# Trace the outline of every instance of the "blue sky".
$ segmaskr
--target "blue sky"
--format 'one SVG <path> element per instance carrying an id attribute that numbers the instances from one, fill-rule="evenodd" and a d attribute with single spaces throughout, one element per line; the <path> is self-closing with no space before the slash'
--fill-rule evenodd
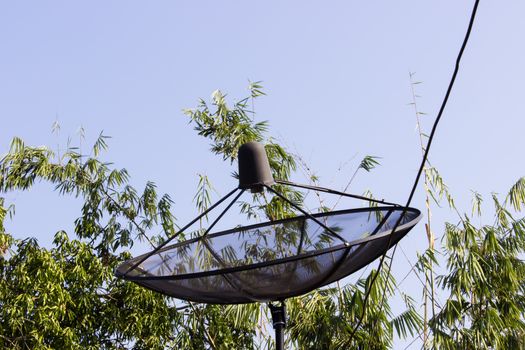
<path id="1" fill-rule="evenodd" d="M 236 184 L 229 175 L 235 167 L 210 154 L 208 141 L 195 134 L 181 109 L 195 107 L 200 96 L 206 99 L 218 88 L 235 101 L 247 95 L 248 80 L 262 80 L 268 95 L 256 103 L 257 120 L 269 120 L 271 134 L 287 144 L 290 150 L 301 155 L 315 171 L 323 185 L 341 189 L 365 154 L 380 156 L 382 165 L 370 174 L 360 174 L 350 189 L 357 194 L 367 189 L 391 201 L 405 202 L 421 158 L 411 101 L 409 72 L 416 72 L 420 109 L 428 114 L 422 121 L 427 128 L 431 125 L 444 95 L 468 21 L 473 1 L 412 1 L 268 1 L 253 3 L 237 1 L 155 1 L 92 1 L 83 3 L 66 1 L 21 1 L 0 3 L 0 154 L 6 151 L 13 136 L 22 137 L 29 145 L 64 145 L 83 126 L 90 144 L 102 130 L 112 137 L 106 158 L 131 172 L 133 184 L 140 188 L 148 179 L 157 183 L 160 192 L 168 192 L 176 202 L 176 215 L 183 223 L 195 215 L 191 203 L 197 183 L 196 173 L 206 173 L 222 195 Z M 525 171 L 522 155 L 523 106 L 525 74 L 523 40 L 525 29 L 523 1 L 482 1 L 462 67 L 429 157 L 444 177 L 462 210 L 469 211 L 471 190 L 476 189 L 488 199 L 491 191 L 504 193 Z M 56 230 L 69 229 L 79 213 L 76 200 L 58 197 L 45 183 L 32 192 L 7 194 L 8 201 L 16 204 L 17 218 L 8 226 L 16 237 L 34 236 L 47 245 Z M 426 242 L 422 224 L 401 243 L 411 260 Z M 438 237 L 444 220 L 454 217 L 445 209 L 434 209 Z M 399 256 L 396 268 L 401 276 L 408 270 L 405 259 Z M 59 136 L 51 134 L 51 124 L 57 119 L 62 127 Z M 412 205 L 424 208 L 420 190 Z"/>

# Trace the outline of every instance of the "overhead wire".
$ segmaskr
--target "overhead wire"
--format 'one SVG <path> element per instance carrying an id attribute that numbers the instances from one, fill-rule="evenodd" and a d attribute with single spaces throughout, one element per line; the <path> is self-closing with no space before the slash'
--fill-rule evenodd
<path id="1" fill-rule="evenodd" d="M 428 140 L 420 166 L 410 193 L 403 211 L 392 230 L 387 247 L 390 246 L 395 231 L 403 219 L 409 207 L 414 195 L 425 166 L 433 139 L 438 125 L 448 101 L 459 70 L 461 60 L 471 34 L 479 3 L 479 0 L 475 0 L 471 14 L 468 27 L 461 47 L 457 57 L 454 70 L 444 98 L 428 138 Z M 363 321 L 372 289 L 381 271 L 385 259 L 388 251 L 386 249 L 380 260 L 378 268 L 366 292 L 363 304 L 363 310 L 357 323 L 350 336 L 350 340 L 352 340 Z M 388 264 L 387 279 L 389 278 L 391 271 L 392 264 L 396 251 L 397 245 L 396 243 L 392 255 Z M 386 295 L 387 287 L 383 292 L 379 310 L 382 309 Z"/>

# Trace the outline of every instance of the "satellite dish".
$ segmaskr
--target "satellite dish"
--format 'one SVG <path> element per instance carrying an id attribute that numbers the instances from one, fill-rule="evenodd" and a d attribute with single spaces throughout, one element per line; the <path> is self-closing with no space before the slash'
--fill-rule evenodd
<path id="1" fill-rule="evenodd" d="M 409 232 L 421 218 L 421 212 L 417 209 L 315 186 L 304 185 L 273 179 L 264 147 L 257 142 L 250 142 L 240 147 L 238 156 L 239 166 L 239 186 L 180 230 L 181 233 L 237 192 L 233 199 L 200 237 L 169 245 L 177 235 L 173 236 L 151 252 L 131 259 L 121 264 L 116 270 L 116 276 L 132 281 L 147 288 L 172 297 L 195 302 L 221 304 L 237 304 L 257 302 L 269 302 L 275 330 L 277 349 L 283 349 L 283 329 L 285 325 L 284 299 L 298 296 L 343 278 L 362 268 L 383 254 Z M 253 192 L 268 191 L 278 196 L 303 214 L 299 216 L 241 227 L 219 232 L 211 232 L 214 226 L 246 190 Z M 376 202 L 378 206 L 310 214 L 271 187 L 276 183 Z M 279 307 L 273 302 L 281 302 Z"/>

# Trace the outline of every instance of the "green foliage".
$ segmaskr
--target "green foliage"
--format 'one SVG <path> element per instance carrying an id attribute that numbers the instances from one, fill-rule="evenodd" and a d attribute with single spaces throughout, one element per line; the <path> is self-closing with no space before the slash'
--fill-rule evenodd
<path id="1" fill-rule="evenodd" d="M 377 271 L 373 270 L 367 277 L 359 280 L 355 285 L 350 284 L 343 288 L 333 288 L 314 291 L 303 297 L 291 299 L 288 303 L 290 307 L 290 336 L 298 349 L 387 349 L 392 346 L 393 332 L 402 337 L 417 334 L 422 324 L 422 318 L 415 309 L 413 300 L 407 296 L 403 296 L 407 309 L 399 315 L 393 315 L 387 302 L 380 308 L 380 302 L 386 289 L 387 296 L 392 296 L 395 290 L 395 280 L 391 274 L 387 274 L 384 267 L 373 285 L 372 280 Z M 353 336 L 353 330 L 363 312 L 365 295 L 370 288 L 370 300 L 365 311 L 363 321 Z"/>
<path id="2" fill-rule="evenodd" d="M 239 147 L 246 142 L 255 141 L 264 143 L 272 173 L 275 179 L 287 180 L 292 172 L 296 170 L 296 162 L 293 156 L 289 153 L 273 139 L 266 136 L 268 125 L 266 121 L 255 122 L 253 117 L 254 111 L 249 109 L 249 101 L 265 95 L 259 81 L 249 85 L 250 96 L 244 98 L 230 107 L 224 94 L 218 90 L 212 93 L 211 107 L 201 98 L 197 109 L 187 109 L 183 112 L 189 117 L 199 135 L 206 137 L 211 141 L 211 151 L 232 163 L 236 158 Z M 287 202 L 276 196 L 268 198 L 263 194 L 254 194 L 253 200 L 256 204 L 243 203 L 241 210 L 250 218 L 263 216 L 271 220 L 293 216 L 293 210 Z M 279 185 L 274 188 L 296 204 L 302 204 L 303 197 L 301 193 L 286 186 Z"/>
<path id="3" fill-rule="evenodd" d="M 522 206 L 525 202 L 525 177 L 522 177 L 512 186 L 510 190 L 506 199 L 506 203 L 509 202 L 516 211 L 521 211 Z"/>
<path id="4" fill-rule="evenodd" d="M 495 224 L 476 227 L 466 215 L 459 225 L 446 224 L 444 250 L 447 263 L 447 273 L 439 277 L 440 286 L 451 293 L 440 311 L 431 321 L 430 325 L 434 335 L 434 342 L 437 347 L 448 349 L 516 349 L 525 347 L 525 322 L 524 318 L 525 306 L 525 263 L 521 258 L 525 251 L 525 220 L 513 218 L 506 205 L 502 205 L 494 194 L 493 199 L 496 215 Z M 510 190 L 505 203 L 511 204 L 515 210 L 520 210 L 523 204 L 524 190 L 521 178 Z M 474 206 L 476 212 L 480 211 L 480 195 L 475 193 Z"/>
<path id="5" fill-rule="evenodd" d="M 166 195 L 158 197 L 154 183 L 147 183 L 141 194 L 128 183 L 129 177 L 125 169 L 117 170 L 95 158 L 84 158 L 73 149 L 69 149 L 59 159 L 47 148 L 26 146 L 21 139 L 15 138 L 8 153 L 0 160 L 0 193 L 27 190 L 38 180 L 52 183 L 60 194 L 77 196 L 82 202 L 81 214 L 74 222 L 74 229 L 77 239 L 70 239 L 65 232 L 59 231 L 55 236 L 52 249 L 40 248 L 34 239 L 15 239 L 5 232 L 4 220 L 12 211 L 11 207 L 5 207 L 4 200 L 0 200 L 0 245 L 2 254 L 0 260 L 0 347 L 13 349 L 100 348 L 112 349 L 132 347 L 136 349 L 161 349 L 179 344 L 182 339 L 189 339 L 195 331 L 187 327 L 188 316 L 177 311 L 173 302 L 167 298 L 131 283 L 115 279 L 113 273 L 116 266 L 131 256 L 127 251 L 136 240 L 159 241 L 164 237 L 152 237 L 147 234 L 159 225 L 168 237 L 175 232 L 175 219 L 171 211 L 172 199 Z M 229 327 L 221 339 L 225 343 L 238 345 L 250 342 L 250 332 Z M 92 153 L 97 155 L 108 146 L 102 134 L 96 142 Z M 221 314 L 217 313 L 212 324 L 220 324 L 224 329 L 229 323 L 220 320 Z M 205 349 L 209 347 L 212 338 L 202 338 Z"/>
<path id="6" fill-rule="evenodd" d="M 251 97 L 255 98 L 261 96 L 252 89 L 251 96 L 246 98 L 234 104 L 232 109 L 226 102 L 226 96 L 221 91 L 217 90 L 213 92 L 212 97 L 211 107 L 201 98 L 197 109 L 187 109 L 183 112 L 191 118 L 199 135 L 212 139 L 212 150 L 214 153 L 222 156 L 224 160 L 229 160 L 232 162 L 236 159 L 238 147 L 243 144 L 252 141 L 262 141 L 262 135 L 267 129 L 267 122 L 253 123 L 248 105 L 250 98 Z"/>
<path id="7" fill-rule="evenodd" d="M 181 307 L 166 297 L 113 277 L 115 267 L 130 256 L 128 251 L 136 241 L 159 243 L 176 233 L 176 220 L 171 210 L 172 200 L 168 195 L 158 196 L 155 184 L 148 181 L 141 192 L 129 185 L 129 175 L 125 169 L 112 169 L 110 164 L 100 161 L 99 156 L 108 148 L 107 137 L 101 133 L 91 150 L 92 157 L 85 157 L 71 147 L 58 155 L 48 148 L 26 146 L 21 139 L 14 138 L 10 150 L 0 161 L 0 193 L 30 190 L 37 180 L 52 183 L 59 194 L 76 196 L 82 203 L 80 215 L 74 222 L 75 239 L 71 239 L 66 232 L 57 232 L 51 249 L 40 247 L 34 239 L 15 239 L 5 232 L 4 219 L 14 212 L 0 201 L 0 271 L 2 279 L 0 286 L 0 346 L 16 349 L 33 348 L 128 348 L 241 349 L 270 348 L 272 344 L 265 307 L 257 304 L 232 306 L 185 304 Z M 301 348 L 315 348 L 316 340 L 332 348 L 358 345 L 385 349 L 392 341 L 393 328 L 402 335 L 412 332 L 419 322 L 411 307 L 404 313 L 395 317 L 383 310 L 372 308 L 367 311 L 365 320 L 354 339 L 349 338 L 349 325 L 354 324 L 362 309 L 365 286 L 370 284 L 371 275 L 354 286 L 329 289 L 289 301 L 292 342 Z M 273 139 L 266 136 L 267 122 L 253 122 L 253 104 L 255 99 L 264 95 L 260 83 L 251 83 L 250 96 L 229 107 L 223 94 L 217 91 L 212 96 L 211 110 L 202 99 L 197 110 L 187 111 L 198 132 L 212 141 L 212 151 L 226 160 L 234 161 L 238 149 L 243 143 L 254 140 L 264 142 L 274 178 L 287 180 L 296 169 L 296 159 Z M 242 204 L 241 210 L 248 215 L 273 220 L 294 215 L 292 207 L 280 197 L 253 193 L 253 205 Z M 211 205 L 212 184 L 206 176 L 199 174 L 199 187 L 194 199 L 198 210 L 202 212 Z M 301 205 L 305 195 L 286 186 L 276 185 L 276 189 L 297 205 Z M 369 171 L 378 164 L 375 157 L 365 157 L 358 168 Z M 381 294 L 381 282 L 373 287 L 372 298 L 378 298 Z M 324 332 L 311 332 L 316 322 L 322 325 Z M 148 233 L 160 229 L 164 235 L 152 236 Z M 346 338 L 337 337 L 339 331 L 346 332 Z M 338 312 L 332 316 L 325 311 L 334 309 Z M 202 222 L 197 232 L 201 232 L 206 224 Z M 309 305 L 307 314 L 300 306 Z M 314 295 L 325 295 L 324 299 L 316 299 Z M 247 107 L 251 99 L 252 111 Z M 316 312 L 325 309 L 324 314 Z"/>
<path id="8" fill-rule="evenodd" d="M 38 246 L 34 239 L 14 240 L 3 233 L 1 241 L 9 240 L 10 258 L 0 260 L 0 270 L 2 281 L 0 288 L 0 342 L 1 348 L 20 349 L 50 349 L 83 348 L 93 349 L 106 348 L 121 348 L 133 342 L 136 348 L 163 348 L 163 344 L 167 343 L 172 331 L 171 320 L 177 317 L 177 312 L 166 304 L 163 297 L 155 293 L 144 290 L 136 285 L 114 280 L 113 275 L 114 263 L 110 263 L 99 257 L 89 244 L 75 240 L 70 240 L 65 232 L 59 232 L 55 235 L 54 248 L 49 250 Z"/>
<path id="9" fill-rule="evenodd" d="M 1 316 L 0 344 L 7 348 L 119 348 L 133 343 L 136 348 L 163 348 L 173 331 L 173 321 L 180 317 L 163 297 L 128 283 L 115 280 L 112 273 L 118 263 L 130 256 L 121 249 L 131 247 L 135 238 L 148 239 L 144 231 L 160 219 L 168 232 L 173 218 L 166 214 L 167 200 L 164 196 L 161 204 L 163 211 L 158 211 L 153 184 L 148 184 L 142 196 L 138 196 L 135 190 L 127 184 L 128 176 L 125 170 L 113 170 L 96 158 L 82 159 L 81 155 L 70 149 L 57 160 L 52 151 L 42 147 L 28 147 L 20 139 L 14 138 L 9 152 L 0 161 L 0 192 L 27 190 L 38 180 L 53 183 L 60 194 L 74 194 L 83 201 L 81 215 L 75 222 L 75 232 L 80 240 L 71 240 L 63 230 L 56 233 L 52 249 L 40 248 L 34 239 L 17 240 L 5 232 L 4 225 L 0 225 L 1 243 L 4 257 L 0 262 L 1 283 L 0 292 Z M 94 155 L 106 148 L 105 136 L 101 135 L 94 146 Z M 3 222 L 7 211 L 2 204 L 0 222 Z"/>
<path id="10" fill-rule="evenodd" d="M 359 166 L 359 168 L 369 172 L 373 169 L 378 165 L 380 165 L 380 164 L 378 160 L 381 157 L 366 155 L 362 160 Z"/>
<path id="11" fill-rule="evenodd" d="M 185 331 L 178 334 L 176 343 L 177 348 L 186 349 L 254 349 L 256 345 L 256 325 L 259 319 L 259 305 L 255 304 L 249 305 L 228 306 L 212 305 L 200 305 L 192 304 L 190 308 L 186 309 L 184 317 L 185 321 L 183 325 Z"/>
<path id="12" fill-rule="evenodd" d="M 73 146 L 56 153 L 46 147 L 29 147 L 20 138 L 14 138 L 8 153 L 0 159 L 0 348 L 19 349 L 124 349 L 268 349 L 273 347 L 271 327 L 266 306 L 257 304 L 231 306 L 205 305 L 175 301 L 131 283 L 115 279 L 113 272 L 120 262 L 130 258 L 130 248 L 137 242 L 154 245 L 176 234 L 178 230 L 170 195 L 158 195 L 155 183 L 148 182 L 141 191 L 129 185 L 130 177 L 125 169 L 116 169 L 98 158 L 108 147 L 108 138 L 101 133 L 91 149 L 90 156 L 84 156 Z M 402 338 L 429 336 L 426 347 L 453 349 L 516 349 L 525 347 L 525 282 L 525 264 L 522 260 L 525 248 L 525 219 L 515 219 L 525 205 L 525 182 L 523 178 L 516 182 L 502 201 L 496 195 L 492 196 L 495 214 L 494 224 L 476 227 L 468 215 L 461 215 L 459 224 L 446 224 L 442 254 L 432 247 L 421 254 L 410 272 L 425 274 L 425 298 L 431 297 L 434 316 L 427 325 L 426 303 L 423 317 L 413 299 L 401 291 L 386 267 L 381 269 L 373 286 L 376 270 L 343 287 L 338 284 L 286 301 L 289 314 L 287 345 L 299 349 L 389 349 L 396 336 Z M 259 81 L 249 85 L 249 96 L 231 105 L 220 91 L 214 91 L 210 105 L 201 99 L 196 109 L 185 111 L 198 133 L 210 141 L 212 152 L 233 163 L 240 145 L 249 141 L 264 142 L 274 178 L 287 180 L 296 169 L 297 159 L 267 134 L 268 123 L 255 121 L 254 100 L 265 95 Z M 7 231 L 6 220 L 14 216 L 14 207 L 5 201 L 4 194 L 30 190 L 37 181 L 51 183 L 58 194 L 74 196 L 81 202 L 81 209 L 71 233 L 57 232 L 51 247 L 40 247 L 33 238 L 19 239 Z M 240 211 L 252 219 L 273 220 L 295 215 L 293 208 L 280 198 L 269 193 L 254 193 L 252 201 L 241 203 Z M 425 188 L 437 204 L 444 198 L 457 213 L 453 198 L 438 171 L 427 166 Z M 198 211 L 202 212 L 213 203 L 213 187 L 208 176 L 199 175 L 199 183 L 194 200 Z M 433 276 L 441 255 L 446 262 L 438 284 L 449 297 L 443 304 L 434 303 Z M 276 189 L 298 205 L 303 205 L 305 194 L 282 185 L 275 185 Z M 359 170 L 370 171 L 379 164 L 378 157 L 365 156 L 351 178 L 348 187 Z M 481 217 L 483 198 L 475 191 L 471 215 Z M 393 314 L 388 301 L 394 296 L 403 301 L 405 307 L 399 313 Z M 204 218 L 196 231 L 181 233 L 179 238 L 202 233 L 209 223 Z M 60 124 L 53 124 L 53 133 L 60 133 Z M 365 296 L 368 290 L 370 295 L 365 311 Z M 80 143 L 84 138 L 84 129 L 80 128 Z M 319 198 L 321 210 L 326 207 Z M 364 311 L 363 323 L 358 322 Z M 150 232 L 163 232 L 156 236 Z"/>
<path id="13" fill-rule="evenodd" d="M 427 193 L 432 196 L 436 204 L 439 204 L 443 196 L 446 200 L 450 208 L 455 208 L 454 200 L 452 196 L 449 191 L 448 187 L 445 183 L 443 179 L 438 171 L 435 167 L 427 167 L 425 170 L 427 179 L 431 187 Z"/>

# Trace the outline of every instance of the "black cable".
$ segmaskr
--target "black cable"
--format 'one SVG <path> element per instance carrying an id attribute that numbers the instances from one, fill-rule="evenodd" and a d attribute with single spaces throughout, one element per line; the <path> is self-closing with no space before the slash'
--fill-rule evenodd
<path id="1" fill-rule="evenodd" d="M 469 23 L 469 25 L 460 50 L 456 60 L 455 68 L 453 73 L 446 93 L 431 131 L 422 161 L 406 204 L 402 213 L 393 228 L 387 245 L 387 249 L 381 258 L 378 269 L 372 280 L 370 286 L 366 292 L 365 298 L 363 304 L 363 310 L 358 322 L 351 333 L 350 340 L 354 338 L 355 334 L 360 326 L 366 313 L 367 303 L 373 286 L 379 275 L 389 247 L 391 243 L 395 231 L 401 222 L 412 200 L 420 178 L 422 174 L 437 127 L 447 103 L 455 81 L 459 70 L 460 62 L 469 39 L 475 18 L 477 10 L 479 4 L 479 0 L 475 0 Z M 394 257 L 396 244 L 388 267 L 387 280 L 391 272 L 391 268 Z M 385 288 L 382 296 L 382 300 L 380 306 L 380 311 L 382 308 L 386 293 L 386 288 Z"/>

